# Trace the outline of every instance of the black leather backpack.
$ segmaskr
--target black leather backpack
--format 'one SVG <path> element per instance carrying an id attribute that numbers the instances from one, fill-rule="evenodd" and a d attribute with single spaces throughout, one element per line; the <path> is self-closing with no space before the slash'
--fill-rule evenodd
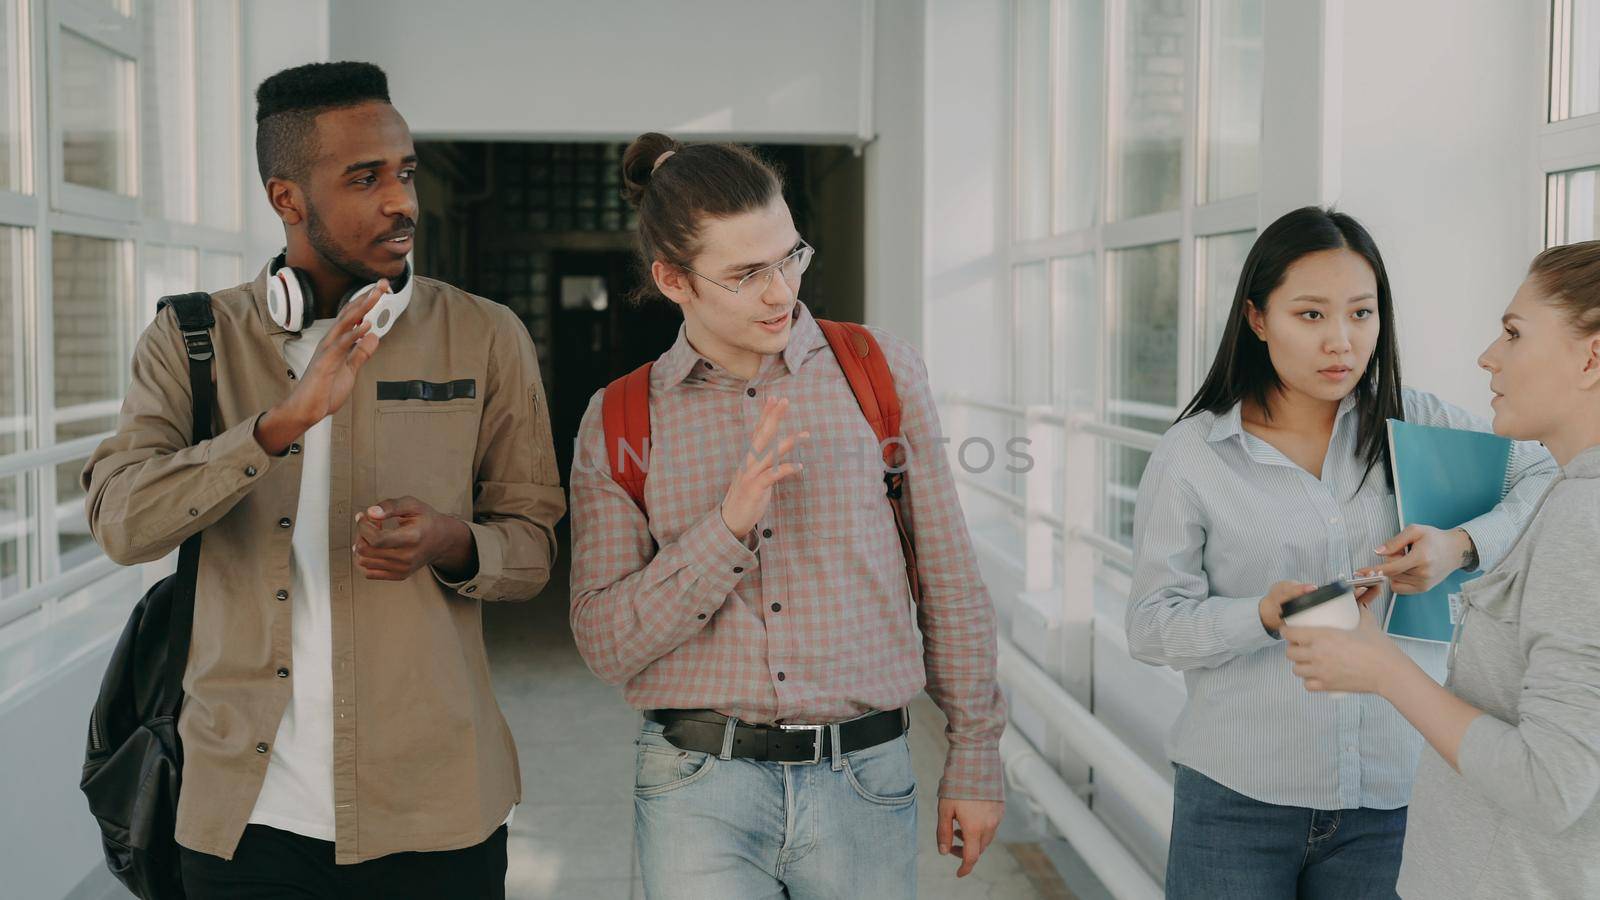
<path id="1" fill-rule="evenodd" d="M 183 699 L 182 680 L 189 654 L 201 536 L 198 532 L 181 544 L 177 571 L 154 585 L 134 608 L 115 647 L 90 716 L 86 753 L 80 785 L 101 831 L 103 851 L 110 871 L 141 900 L 180 900 L 184 897 L 175 832 L 183 756 L 176 726 Z M 193 404 L 193 443 L 210 438 L 214 389 L 211 373 L 214 352 L 209 330 L 215 323 L 207 293 L 162 297 L 157 312 L 170 306 L 176 315 L 186 343 Z"/>

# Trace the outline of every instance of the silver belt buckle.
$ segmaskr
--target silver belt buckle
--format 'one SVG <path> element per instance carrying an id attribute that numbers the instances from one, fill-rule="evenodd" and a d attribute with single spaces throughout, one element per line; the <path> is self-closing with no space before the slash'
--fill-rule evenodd
<path id="1" fill-rule="evenodd" d="M 820 763 L 822 756 L 822 744 L 823 730 L 829 726 L 823 725 L 802 725 L 780 724 L 779 729 L 785 732 L 810 731 L 814 733 L 814 751 L 813 756 L 810 760 L 788 761 L 779 761 L 781 765 L 814 765 Z"/>

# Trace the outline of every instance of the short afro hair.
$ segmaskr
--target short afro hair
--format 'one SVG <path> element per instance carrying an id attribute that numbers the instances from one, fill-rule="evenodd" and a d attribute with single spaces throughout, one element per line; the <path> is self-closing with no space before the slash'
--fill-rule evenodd
<path id="1" fill-rule="evenodd" d="M 374 102 L 390 103 L 386 74 L 378 66 L 364 62 L 343 61 L 307 64 L 281 71 L 265 79 L 256 90 L 257 112 L 256 151 L 260 176 L 264 186 L 272 176 L 302 182 L 316 153 L 314 122 L 316 115 L 327 110 Z"/>

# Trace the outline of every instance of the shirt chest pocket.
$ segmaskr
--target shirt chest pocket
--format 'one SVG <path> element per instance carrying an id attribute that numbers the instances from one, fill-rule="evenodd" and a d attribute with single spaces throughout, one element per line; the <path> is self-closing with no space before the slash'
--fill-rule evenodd
<path id="1" fill-rule="evenodd" d="M 1469 610 L 1479 612 L 1494 620 L 1504 624 L 1516 624 L 1520 616 L 1521 594 L 1518 572 L 1513 569 L 1495 571 L 1464 584 L 1461 592 L 1462 600 Z"/>
<path id="2" fill-rule="evenodd" d="M 380 500 L 413 496 L 441 512 L 462 517 L 471 516 L 474 482 L 474 464 L 481 407 L 474 398 L 443 401 L 411 400 L 380 401 L 376 419 L 376 487 Z"/>

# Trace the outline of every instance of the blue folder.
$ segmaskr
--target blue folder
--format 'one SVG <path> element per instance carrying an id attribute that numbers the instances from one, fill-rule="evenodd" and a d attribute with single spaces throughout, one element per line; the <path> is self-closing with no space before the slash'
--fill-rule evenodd
<path id="1" fill-rule="evenodd" d="M 1492 434 L 1418 425 L 1392 419 L 1388 421 L 1389 448 L 1401 528 L 1416 524 L 1451 530 L 1493 509 L 1508 491 L 1511 440 Z M 1427 593 L 1392 596 L 1384 630 L 1393 636 L 1448 644 L 1453 638 L 1452 598 L 1471 577 L 1458 569 Z"/>

